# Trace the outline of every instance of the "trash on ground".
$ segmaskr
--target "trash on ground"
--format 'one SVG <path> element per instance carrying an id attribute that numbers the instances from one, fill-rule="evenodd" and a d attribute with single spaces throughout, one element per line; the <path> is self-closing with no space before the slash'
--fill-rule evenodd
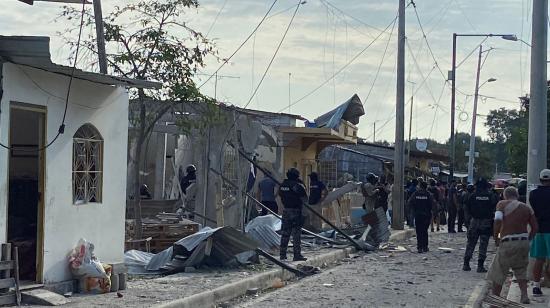
<path id="1" fill-rule="evenodd" d="M 111 282 L 110 278 L 112 269 L 110 265 L 102 264 L 97 257 L 93 254 L 94 245 L 84 239 L 80 239 L 76 247 L 74 248 L 69 257 L 69 265 L 72 275 L 79 281 L 80 291 L 84 293 L 106 293 L 110 292 L 111 286 Z"/>
<path id="2" fill-rule="evenodd" d="M 445 247 L 439 247 L 438 250 L 446 253 L 450 253 L 454 251 L 456 249 Z"/>

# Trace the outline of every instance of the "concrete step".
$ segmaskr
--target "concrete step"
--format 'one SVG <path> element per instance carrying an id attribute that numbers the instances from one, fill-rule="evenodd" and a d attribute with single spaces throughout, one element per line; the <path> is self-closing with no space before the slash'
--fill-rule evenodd
<path id="1" fill-rule="evenodd" d="M 30 290 L 22 292 L 22 302 L 25 304 L 35 305 L 52 306 L 57 306 L 66 304 L 70 302 L 68 299 L 63 296 L 53 292 L 43 289 L 33 289 L 35 290 Z"/>

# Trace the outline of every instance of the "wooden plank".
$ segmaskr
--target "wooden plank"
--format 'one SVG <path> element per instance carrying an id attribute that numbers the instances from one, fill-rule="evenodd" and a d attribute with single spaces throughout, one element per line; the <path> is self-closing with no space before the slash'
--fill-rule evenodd
<path id="1" fill-rule="evenodd" d="M 2 295 L 0 297 L 0 305 L 12 305 L 16 304 L 16 296 L 13 292 L 12 294 Z"/>
<path id="2" fill-rule="evenodd" d="M 1 258 L 0 256 L 1 261 L 11 261 L 12 257 L 11 247 L 11 243 L 4 243 L 6 244 L 2 244 L 1 249 Z M 0 278 L 7 278 L 11 277 L 11 268 L 9 269 L 1 270 L 0 273 Z M 0 293 L 4 293 L 9 291 L 9 289 L 4 288 L 0 288 Z"/>
<path id="3" fill-rule="evenodd" d="M 9 288 L 15 287 L 15 279 L 13 278 L 6 278 L 4 279 L 0 279 L 0 289 Z"/>
<path id="4" fill-rule="evenodd" d="M 15 268 L 15 262 L 13 261 L 0 261 L 0 271 L 5 270 L 10 270 Z"/>
<path id="5" fill-rule="evenodd" d="M 18 247 L 15 247 L 14 254 L 14 259 L 15 267 L 14 272 L 15 284 L 16 302 L 17 306 L 21 306 L 21 292 L 19 288 L 20 283 L 19 280 L 19 262 Z"/>

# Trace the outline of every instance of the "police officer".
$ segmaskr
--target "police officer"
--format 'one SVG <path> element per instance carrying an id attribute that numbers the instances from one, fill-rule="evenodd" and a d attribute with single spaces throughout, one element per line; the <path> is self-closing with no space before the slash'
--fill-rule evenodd
<path id="1" fill-rule="evenodd" d="M 423 181 L 419 185 L 419 189 L 412 194 L 408 201 L 409 208 L 413 209 L 417 239 L 417 248 L 419 253 L 424 253 L 429 251 L 428 244 L 428 228 L 429 228 L 432 216 L 432 210 L 435 205 L 435 201 L 431 193 L 427 191 L 427 183 Z"/>
<path id="2" fill-rule="evenodd" d="M 301 255 L 301 229 L 304 222 L 304 218 L 302 214 L 302 207 L 305 202 L 308 202 L 308 198 L 305 187 L 300 179 L 300 172 L 295 168 L 290 168 L 287 172 L 287 177 L 279 187 L 279 195 L 281 198 L 284 208 L 282 218 L 280 254 L 280 260 L 287 260 L 287 250 L 290 237 L 292 234 L 293 242 L 293 250 L 294 254 L 293 261 L 303 261 L 308 259 Z"/>
<path id="3" fill-rule="evenodd" d="M 309 174 L 310 180 L 310 185 L 309 204 L 312 205 L 316 205 L 320 203 L 324 200 L 328 193 L 328 190 L 326 186 L 323 182 L 319 180 L 319 176 L 317 172 L 311 172 L 313 173 Z"/>
<path id="4" fill-rule="evenodd" d="M 188 218 L 193 220 L 195 216 L 193 212 L 195 212 L 195 208 L 196 190 L 197 190 L 196 183 L 196 176 L 197 168 L 192 163 L 186 167 L 186 174 L 184 177 L 182 169 L 180 169 L 179 176 L 180 180 L 180 184 L 181 190 L 184 195 L 182 196 L 185 204 L 185 207 L 189 212 Z"/>
<path id="5" fill-rule="evenodd" d="M 476 184 L 476 192 L 471 194 L 466 204 L 467 211 L 471 217 L 470 225 L 467 234 L 467 245 L 464 258 L 463 271 L 471 271 L 469 263 L 473 255 L 478 239 L 480 240 L 477 273 L 483 273 L 488 271 L 484 267 L 484 262 L 486 258 L 487 249 L 490 237 L 492 233 L 493 221 L 497 201 L 493 193 L 490 192 L 488 182 L 482 178 Z"/>

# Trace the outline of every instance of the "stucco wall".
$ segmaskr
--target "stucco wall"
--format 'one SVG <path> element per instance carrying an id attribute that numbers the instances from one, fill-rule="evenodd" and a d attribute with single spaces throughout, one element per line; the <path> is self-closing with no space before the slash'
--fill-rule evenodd
<path id="1" fill-rule="evenodd" d="M 46 151 L 45 189 L 44 264 L 44 282 L 48 283 L 71 279 L 66 256 L 81 237 L 94 243 L 96 255 L 104 262 L 122 262 L 124 245 L 124 220 L 126 189 L 128 114 L 128 95 L 125 89 L 91 83 L 75 79 L 73 83 L 70 102 L 67 113 L 65 133 Z M 69 78 L 26 67 L 21 67 L 6 63 L 3 67 L 3 84 L 4 94 L 1 101 L 0 128 L 0 139 L 3 144 L 8 144 L 9 116 L 9 105 L 11 101 L 47 106 L 47 143 L 55 137 L 62 118 L 65 98 Z M 78 128 L 85 123 L 91 123 L 99 130 L 104 140 L 104 149 L 103 202 L 99 204 L 73 205 L 72 198 L 72 137 Z M 8 151 L 1 149 L 0 154 L 0 221 L 0 242 L 6 242 L 7 181 Z"/>

